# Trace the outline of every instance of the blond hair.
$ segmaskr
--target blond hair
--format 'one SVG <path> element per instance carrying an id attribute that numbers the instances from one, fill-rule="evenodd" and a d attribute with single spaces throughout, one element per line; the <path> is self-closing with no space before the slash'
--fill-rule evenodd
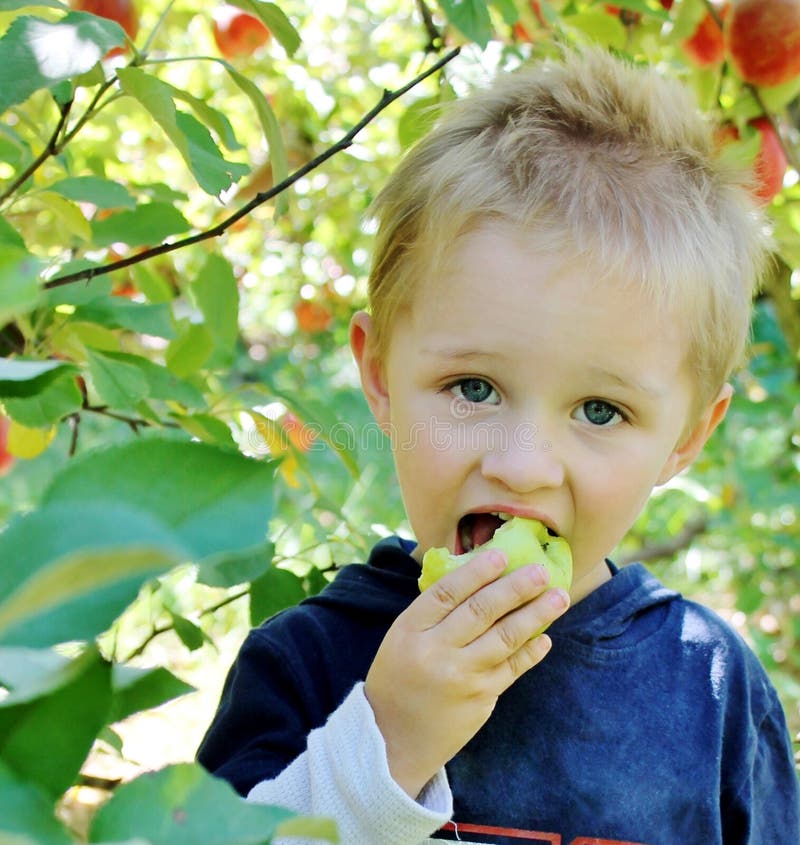
<path id="1" fill-rule="evenodd" d="M 714 140 L 712 128 L 685 87 L 650 68 L 636 67 L 595 48 L 498 76 L 490 87 L 453 104 L 441 122 L 408 153 L 373 204 L 378 227 L 368 291 L 378 355 L 384 355 L 398 309 L 412 306 L 415 292 L 438 268 L 457 237 L 495 220 L 521 228 L 532 247 L 601 269 L 604 278 L 624 279 L 641 286 L 657 307 L 681 316 L 688 332 L 687 361 L 696 374 L 700 402 L 711 399 L 741 360 L 748 337 L 752 302 L 767 250 L 766 229 L 748 188 L 748 173 L 725 163 Z"/>

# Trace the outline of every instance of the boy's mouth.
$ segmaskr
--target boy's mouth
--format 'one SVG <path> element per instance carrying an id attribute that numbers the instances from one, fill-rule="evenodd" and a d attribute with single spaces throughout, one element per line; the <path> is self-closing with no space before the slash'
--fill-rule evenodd
<path id="1" fill-rule="evenodd" d="M 498 528 L 513 517 L 512 514 L 500 512 L 487 512 L 485 513 L 468 513 L 459 520 L 456 538 L 456 545 L 455 554 L 461 554 L 468 552 L 490 540 Z M 547 527 L 548 533 L 554 536 L 558 536 L 553 530 Z"/>

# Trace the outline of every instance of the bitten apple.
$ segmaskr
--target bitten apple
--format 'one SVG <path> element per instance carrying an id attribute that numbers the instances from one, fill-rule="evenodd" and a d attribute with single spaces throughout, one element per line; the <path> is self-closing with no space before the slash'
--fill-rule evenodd
<path id="1" fill-rule="evenodd" d="M 572 554 L 566 539 L 550 534 L 541 521 L 519 517 L 513 517 L 498 528 L 490 540 L 461 555 L 451 554 L 447 548 L 435 547 L 425 552 L 422 563 L 422 572 L 418 582 L 421 591 L 426 589 L 443 576 L 464 564 L 478 553 L 488 549 L 500 549 L 506 553 L 508 560 L 506 571 L 509 572 L 529 564 L 541 564 L 546 568 L 550 576 L 549 586 L 569 590 L 572 579 Z"/>
<path id="2" fill-rule="evenodd" d="M 800 76 L 800 0 L 732 0 L 730 12 L 726 19 L 724 29 L 726 50 L 739 74 L 746 82 L 759 86 L 773 86 L 782 84 Z"/>

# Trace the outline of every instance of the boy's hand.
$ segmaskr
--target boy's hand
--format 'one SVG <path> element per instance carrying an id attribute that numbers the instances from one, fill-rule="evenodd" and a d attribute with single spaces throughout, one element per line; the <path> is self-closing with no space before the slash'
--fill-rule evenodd
<path id="1" fill-rule="evenodd" d="M 429 587 L 394 622 L 383 641 L 366 678 L 365 691 L 386 744 L 389 767 L 393 778 L 414 799 L 427 781 L 469 741 L 490 716 L 501 693 L 547 654 L 552 643 L 545 633 L 532 639 L 533 633 L 551 622 L 565 611 L 570 600 L 564 591 L 547 589 L 547 571 L 539 565 L 525 567 L 501 577 L 505 567 L 505 554 L 490 549 Z"/>

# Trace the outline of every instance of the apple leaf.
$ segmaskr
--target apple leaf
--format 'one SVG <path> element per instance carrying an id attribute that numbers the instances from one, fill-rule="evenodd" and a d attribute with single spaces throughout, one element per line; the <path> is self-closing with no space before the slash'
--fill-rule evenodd
<path id="1" fill-rule="evenodd" d="M 185 561 L 188 556 L 179 539 L 155 517 L 109 497 L 105 501 L 82 502 L 54 502 L 12 521 L 0 536 L 0 558 L 6 563 L 0 570 L 0 644 L 44 647 L 71 640 L 88 640 L 101 634 L 136 597 L 143 583 Z"/>
<path id="2" fill-rule="evenodd" d="M 202 189 L 211 196 L 217 196 L 250 170 L 248 165 L 225 161 L 220 153 L 206 127 L 191 115 L 177 110 L 174 101 L 174 89 L 168 84 L 133 67 L 119 68 L 117 74 L 123 91 L 133 97 L 147 110 L 173 143 Z"/>
<path id="3" fill-rule="evenodd" d="M 5 398 L 4 403 L 6 412 L 13 419 L 27 427 L 45 427 L 81 409 L 83 398 L 74 377 L 70 374 L 43 385 L 42 391 L 30 397 L 18 398 Z"/>
<path id="4" fill-rule="evenodd" d="M 136 201 L 122 184 L 112 180 L 94 176 L 76 176 L 62 179 L 48 186 L 48 191 L 77 202 L 88 202 L 101 209 L 124 208 L 133 210 L 136 206 Z"/>
<path id="5" fill-rule="evenodd" d="M 230 264 L 225 258 L 216 253 L 210 253 L 191 286 L 190 291 L 204 318 L 204 324 L 210 333 L 214 343 L 214 350 L 208 365 L 214 367 L 227 367 L 232 364 L 239 332 L 238 322 L 239 304 L 239 294 L 237 282 Z"/>
<path id="6" fill-rule="evenodd" d="M 45 264 L 24 249 L 11 245 L 0 245 L 0 325 L 4 325 L 16 317 L 29 312 L 37 305 L 41 294 L 39 275 Z M 0 82 L 0 93 L 3 86 Z"/>
<path id="7" fill-rule="evenodd" d="M 45 793 L 26 779 L 20 778 L 4 765 L 0 764 L 0 842 L 11 845 L 73 845 L 73 840 L 54 816 L 52 802 Z"/>
<path id="8" fill-rule="evenodd" d="M 133 247 L 158 245 L 171 235 L 186 233 L 192 226 L 176 207 L 166 202 L 155 201 L 137 206 L 135 210 L 119 212 L 99 221 L 92 222 L 92 234 L 94 243 L 98 246 L 108 246 L 118 241 Z"/>
<path id="9" fill-rule="evenodd" d="M 31 700 L 17 701 L 13 694 L 0 701 L 0 761 L 19 776 L 43 789 L 53 797 L 59 796 L 73 783 L 99 731 L 105 723 L 111 703 L 111 667 L 92 646 L 70 663 L 71 676 L 65 684 L 43 696 Z M 68 713 L 69 729 L 65 731 L 64 718 Z"/>
<path id="10" fill-rule="evenodd" d="M 87 348 L 88 372 L 95 390 L 104 403 L 113 407 L 123 409 L 132 409 L 142 399 L 148 395 L 148 385 L 147 380 L 139 368 L 127 362 L 116 360 L 106 353 Z"/>
<path id="11" fill-rule="evenodd" d="M 69 503 L 78 507 L 110 501 L 146 514 L 175 533 L 196 562 L 217 555 L 235 554 L 263 543 L 273 507 L 274 463 L 247 458 L 235 451 L 204 444 L 152 437 L 142 437 L 127 443 L 96 451 L 74 460 L 57 476 L 42 498 L 45 505 Z"/>
<path id="12" fill-rule="evenodd" d="M 125 32 L 117 22 L 80 12 L 70 12 L 59 21 L 53 22 L 31 16 L 22 16 L 15 19 L 0 40 L 0 114 L 12 106 L 22 103 L 37 90 L 50 87 L 88 71 L 97 64 L 110 49 L 125 43 Z"/>
<path id="13" fill-rule="evenodd" d="M 198 764 L 178 764 L 140 777 L 119 787 L 109 802 L 99 810 L 90 829 L 89 842 L 115 842 L 136 836 L 142 837 L 154 845 L 195 845 L 199 842 L 209 845 L 260 845 L 271 840 L 278 824 L 294 816 L 291 812 L 281 808 L 245 803 L 229 784 L 209 774 Z"/>
<path id="14" fill-rule="evenodd" d="M 176 335 L 172 322 L 172 313 L 169 304 L 163 303 L 154 304 L 134 302 L 124 297 L 100 297 L 76 307 L 73 320 L 96 323 L 111 329 L 119 328 L 169 339 Z"/>
<path id="15" fill-rule="evenodd" d="M 249 99 L 255 108 L 258 117 L 268 146 L 274 184 L 279 185 L 288 175 L 288 161 L 285 146 L 278 121 L 268 101 L 261 90 L 252 80 L 240 73 L 227 62 L 222 62 L 235 83 Z M 285 190 L 275 197 L 275 219 L 288 209 L 288 198 Z"/>
<path id="16" fill-rule="evenodd" d="M 203 562 L 198 569 L 197 577 L 200 582 L 209 586 L 226 588 L 253 581 L 268 572 L 274 555 L 274 546 L 271 542 L 267 541 L 259 545 L 246 549 L 235 555 L 230 553 L 219 559 L 212 557 Z"/>
<path id="17" fill-rule="evenodd" d="M 58 361 L 40 361 L 13 359 L 0 359 L 0 397 L 29 397 L 41 392 L 49 383 L 60 378 L 66 373 L 76 373 L 77 369 L 74 365 Z"/>
<path id="18" fill-rule="evenodd" d="M 470 40 L 474 41 L 482 48 L 486 47 L 493 34 L 493 28 L 487 5 L 483 0 L 440 0 L 441 7 L 448 20 Z"/>
<path id="19" fill-rule="evenodd" d="M 288 570 L 275 567 L 270 567 L 259 577 L 253 580 L 250 586 L 250 623 L 254 627 L 281 610 L 294 605 L 303 599 L 306 595 L 301 578 Z"/>
<path id="20" fill-rule="evenodd" d="M 166 351 L 165 360 L 167 367 L 178 376 L 187 377 L 197 372 L 209 359 L 213 352 L 214 342 L 210 332 L 205 325 L 183 321 L 178 324 L 178 335 L 170 344 Z"/>
<path id="21" fill-rule="evenodd" d="M 195 688 L 176 677 L 164 667 L 145 669 L 123 665 L 114 665 L 112 671 L 113 698 L 108 718 L 109 723 L 120 721 L 135 713 L 156 707 L 169 701 L 194 691 Z"/>

